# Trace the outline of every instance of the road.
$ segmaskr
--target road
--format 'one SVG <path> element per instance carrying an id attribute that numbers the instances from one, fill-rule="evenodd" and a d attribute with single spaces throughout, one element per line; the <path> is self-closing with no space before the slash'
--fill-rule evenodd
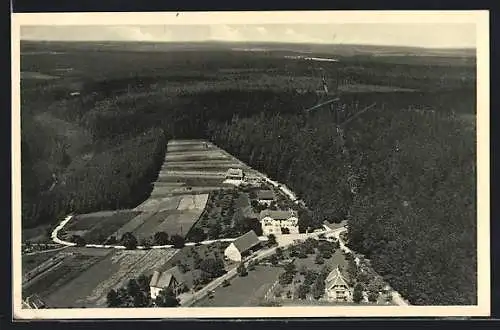
<path id="1" fill-rule="evenodd" d="M 309 237 L 316 237 L 322 233 L 328 236 L 332 236 L 338 239 L 340 248 L 347 253 L 353 253 L 344 243 L 340 238 L 340 234 L 347 229 L 344 227 L 334 230 L 325 225 L 325 230 L 321 232 L 316 232 L 301 234 L 279 235 L 275 238 L 277 238 L 278 247 L 285 247 L 293 243 L 297 240 L 304 240 Z M 209 292 L 221 285 L 224 280 L 232 278 L 236 275 L 236 269 L 232 269 L 227 273 L 211 282 L 206 286 L 185 301 L 181 300 L 181 304 L 188 306 L 205 296 Z M 257 172 L 262 179 L 268 183 L 281 190 L 292 202 L 306 206 L 302 200 L 299 200 L 293 191 L 286 186 L 278 182 L 273 180 L 261 173 Z M 51 235 L 52 240 L 56 243 L 66 246 L 75 246 L 75 243 L 62 240 L 58 238 L 58 233 L 74 216 L 69 214 L 54 230 Z M 259 260 L 271 255 L 274 253 L 277 247 L 264 250 L 258 252 L 249 259 L 244 262 L 246 266 L 250 260 Z M 408 306 L 409 304 L 402 297 L 399 293 L 393 290 L 392 293 L 394 302 L 400 306 Z M 225 242 L 230 242 L 237 238 L 224 238 L 226 239 L 208 240 L 197 243 L 192 242 L 188 242 L 184 245 L 189 246 L 197 244 L 210 244 L 218 241 Z M 125 246 L 113 245 L 86 244 L 85 247 L 92 248 L 104 248 L 125 249 Z M 151 249 L 173 248 L 173 245 L 163 245 L 161 246 L 152 246 Z M 228 155 L 246 167 L 248 166 L 224 150 L 220 149 L 224 153 Z M 144 246 L 137 246 L 137 249 L 144 249 Z M 268 239 L 265 237 L 259 237 L 263 241 Z"/>
<path id="2" fill-rule="evenodd" d="M 249 262 L 264 259 L 274 254 L 278 247 L 284 248 L 294 243 L 298 240 L 304 240 L 310 237 L 316 237 L 321 234 L 334 234 L 338 232 L 339 234 L 347 229 L 343 228 L 339 228 L 334 230 L 322 230 L 324 231 L 305 234 L 298 234 L 280 235 L 276 237 L 277 242 L 277 246 L 258 251 L 244 261 L 245 267 L 247 267 Z M 235 276 L 237 276 L 237 268 L 233 268 L 221 277 L 217 278 L 198 291 L 193 294 L 187 294 L 181 297 L 180 302 L 183 307 L 190 306 L 207 295 L 211 291 L 223 284 L 224 280 L 229 280 Z"/>

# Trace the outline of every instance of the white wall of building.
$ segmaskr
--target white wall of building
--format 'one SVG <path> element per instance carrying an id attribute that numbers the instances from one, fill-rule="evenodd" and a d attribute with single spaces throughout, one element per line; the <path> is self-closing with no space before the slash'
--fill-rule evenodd
<path id="1" fill-rule="evenodd" d="M 153 300 L 158 296 L 161 290 L 161 288 L 154 287 L 150 287 L 150 295 Z"/>
<path id="2" fill-rule="evenodd" d="M 261 227 L 263 231 L 263 235 L 267 236 L 268 234 L 282 235 L 281 228 L 288 228 L 290 234 L 298 234 L 299 232 L 298 223 L 298 219 L 295 217 L 291 217 L 285 220 L 277 220 L 270 217 L 266 217 L 261 220 Z"/>
<path id="3" fill-rule="evenodd" d="M 235 246 L 234 243 L 232 243 L 225 249 L 224 253 L 225 257 L 233 261 L 237 261 L 237 262 L 241 261 L 241 255 L 239 251 Z"/>

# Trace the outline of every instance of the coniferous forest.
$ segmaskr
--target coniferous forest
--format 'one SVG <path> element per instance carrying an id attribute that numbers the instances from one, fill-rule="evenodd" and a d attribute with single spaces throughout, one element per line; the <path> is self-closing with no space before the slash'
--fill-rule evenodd
<path id="1" fill-rule="evenodd" d="M 324 221 L 337 222 L 348 219 L 348 245 L 365 256 L 379 273 L 413 305 L 476 304 L 476 176 L 475 69 L 470 63 L 449 65 L 427 64 L 423 55 L 419 60 L 423 63 L 395 64 L 377 62 L 376 57 L 340 58 L 339 63 L 325 64 L 323 69 L 333 77 L 349 79 L 352 84 L 405 88 L 414 90 L 387 92 L 344 92 L 337 104 L 306 114 L 303 110 L 321 101 L 314 92 L 320 84 L 310 63 L 303 64 L 267 53 L 252 56 L 220 51 L 195 52 L 151 53 L 125 51 L 93 52 L 80 45 L 81 49 L 57 61 L 79 67 L 81 75 L 41 82 L 28 79 L 22 81 L 22 218 L 24 228 L 56 224 L 64 214 L 133 207 L 147 198 L 165 155 L 167 141 L 172 138 L 202 138 L 210 140 L 250 165 L 290 187 L 308 205 L 308 212 L 300 220 L 300 231 L 320 226 Z M 22 69 L 50 74 L 51 58 L 30 56 L 22 60 Z M 336 129 L 337 117 L 332 110 L 342 107 L 345 118 L 373 102 L 373 108 L 345 124 L 342 139 Z M 74 89 L 81 91 L 77 97 L 67 95 Z"/>

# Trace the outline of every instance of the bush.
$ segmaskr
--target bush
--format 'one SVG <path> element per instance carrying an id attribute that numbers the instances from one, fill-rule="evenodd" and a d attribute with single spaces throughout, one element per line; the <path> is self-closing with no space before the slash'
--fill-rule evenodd
<path id="1" fill-rule="evenodd" d="M 125 248 L 129 250 L 133 250 L 137 248 L 138 243 L 137 239 L 132 233 L 128 232 L 124 234 L 123 235 L 121 239 L 121 244 L 126 247 Z"/>
<path id="2" fill-rule="evenodd" d="M 179 249 L 184 247 L 185 245 L 185 241 L 183 237 L 179 235 L 174 235 L 170 238 L 170 242 L 173 246 L 175 248 Z"/>
<path id="3" fill-rule="evenodd" d="M 242 263 L 238 266 L 237 271 L 239 275 L 239 276 L 243 277 L 248 275 L 248 272 L 244 264 L 245 263 Z"/>
<path id="4" fill-rule="evenodd" d="M 160 246 L 169 244 L 169 235 L 165 232 L 156 232 L 154 235 L 153 239 L 154 245 L 160 245 Z"/>

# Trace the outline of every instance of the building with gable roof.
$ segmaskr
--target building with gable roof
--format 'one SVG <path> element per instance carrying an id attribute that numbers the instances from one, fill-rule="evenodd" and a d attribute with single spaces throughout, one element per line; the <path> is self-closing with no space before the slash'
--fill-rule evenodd
<path id="1" fill-rule="evenodd" d="M 182 272 L 177 265 L 163 272 L 158 271 L 154 271 L 152 277 L 150 281 L 150 295 L 153 300 L 157 297 L 161 290 L 166 288 L 170 288 L 176 296 L 181 293 L 187 288 L 186 281 Z"/>
<path id="2" fill-rule="evenodd" d="M 275 199 L 274 193 L 272 190 L 266 189 L 268 190 L 259 190 L 257 193 L 257 199 L 259 204 L 261 205 L 265 205 L 270 206 L 271 204 Z"/>
<path id="3" fill-rule="evenodd" d="M 299 233 L 298 217 L 295 211 L 291 210 L 286 211 L 266 210 L 261 211 L 259 216 L 262 229 L 264 235 L 274 234 L 275 235 L 280 235 L 283 233 L 283 229 L 287 229 L 289 234 L 295 234 Z"/>
<path id="4" fill-rule="evenodd" d="M 261 242 L 255 232 L 252 230 L 239 237 L 235 240 L 225 249 L 224 254 L 227 259 L 237 262 L 241 262 L 245 256 L 249 255 L 253 252 L 261 248 Z"/>
<path id="5" fill-rule="evenodd" d="M 332 301 L 352 301 L 352 290 L 351 286 L 347 282 L 347 281 L 338 267 L 337 267 L 331 272 L 330 272 L 325 281 L 325 291 L 327 300 Z"/>

